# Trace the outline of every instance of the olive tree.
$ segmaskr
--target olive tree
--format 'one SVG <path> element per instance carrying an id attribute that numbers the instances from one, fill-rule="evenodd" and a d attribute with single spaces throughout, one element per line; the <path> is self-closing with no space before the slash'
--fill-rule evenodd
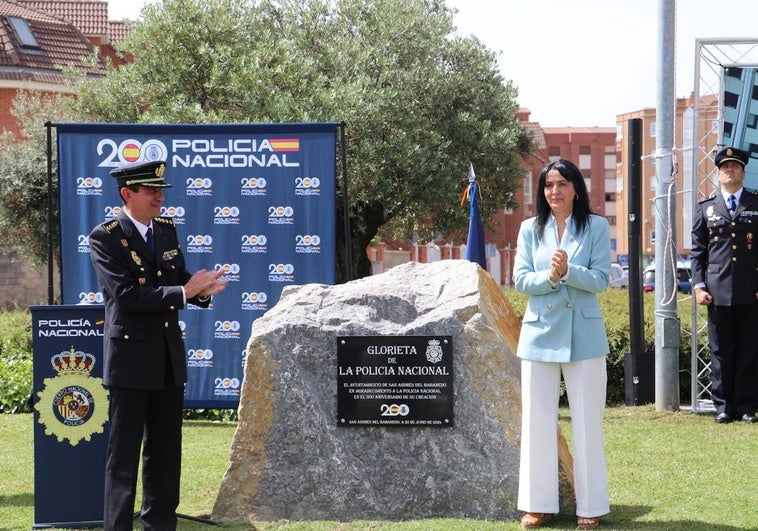
<path id="1" fill-rule="evenodd" d="M 338 216 L 350 216 L 351 256 L 359 277 L 371 273 L 365 247 L 379 235 L 428 241 L 438 235 L 465 234 L 469 209 L 459 206 L 459 194 L 466 183 L 469 163 L 473 163 L 482 181 L 483 198 L 480 203 L 483 219 L 499 208 L 514 207 L 512 194 L 521 181 L 520 157 L 531 150 L 531 138 L 518 122 L 517 89 L 499 73 L 496 55 L 473 37 L 456 37 L 452 13 L 441 0 L 384 0 L 376 3 L 359 0 L 168 0 L 146 6 L 121 51 L 133 57 L 133 63 L 110 69 L 103 79 L 80 79 L 76 86 L 78 96 L 67 109 L 81 120 L 128 123 L 345 122 L 349 203 L 348 212 L 343 212 L 341 199 Z M 345 272 L 344 235 L 339 231 L 338 257 L 343 281 Z"/>

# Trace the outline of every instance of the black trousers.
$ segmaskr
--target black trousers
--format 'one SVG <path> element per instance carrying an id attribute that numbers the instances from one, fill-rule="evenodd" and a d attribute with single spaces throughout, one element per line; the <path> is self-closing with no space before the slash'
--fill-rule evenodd
<path id="1" fill-rule="evenodd" d="M 726 413 L 733 417 L 738 417 L 746 413 L 753 415 L 758 407 L 758 341 L 755 334 L 758 329 L 758 305 L 718 306 L 712 304 L 708 307 L 708 320 L 709 342 L 711 353 L 711 396 L 717 413 Z"/>
<path id="2" fill-rule="evenodd" d="M 140 454 L 142 449 L 142 475 L 143 497 L 141 516 L 143 529 L 166 531 L 176 529 L 176 509 L 179 503 L 181 456 L 181 434 L 184 388 L 180 386 L 159 390 L 147 390 L 113 387 L 109 388 L 110 395 L 109 412 L 110 429 L 106 458 L 104 499 L 104 531 L 133 530 L 134 507 Z"/>

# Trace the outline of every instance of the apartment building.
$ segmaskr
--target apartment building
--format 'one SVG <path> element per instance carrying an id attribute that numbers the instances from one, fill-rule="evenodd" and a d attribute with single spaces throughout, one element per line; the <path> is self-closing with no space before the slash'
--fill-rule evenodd
<path id="1" fill-rule="evenodd" d="M 666 234 L 657 234 L 656 192 L 658 185 L 656 170 L 656 109 L 647 108 L 617 116 L 617 129 L 616 148 L 619 154 L 617 181 L 619 185 L 616 200 L 617 219 L 621 221 L 617 227 L 617 245 L 619 260 L 624 262 L 629 252 L 628 218 L 629 214 L 629 125 L 631 119 L 640 119 L 642 127 L 641 204 L 640 236 L 643 264 L 655 261 L 655 242 L 670 239 L 676 243 L 677 254 L 687 256 L 691 249 L 691 239 L 692 215 L 694 202 L 710 194 L 715 188 L 717 180 L 712 159 L 721 146 L 716 145 L 710 132 L 719 127 L 718 99 L 712 95 L 701 98 L 699 123 L 694 125 L 694 102 L 692 97 L 678 99 L 675 108 L 673 166 L 671 175 L 663 176 L 664 182 L 673 184 L 667 190 L 674 198 L 675 210 L 671 226 L 665 227 Z"/>
<path id="2" fill-rule="evenodd" d="M 594 212 L 608 218 L 610 225 L 612 255 L 615 260 L 617 249 L 617 214 L 616 203 L 619 191 L 617 179 L 617 156 L 616 129 L 612 127 L 567 127 L 557 128 L 543 127 L 538 123 L 529 121 L 530 110 L 521 108 L 518 114 L 523 127 L 532 133 L 536 150 L 522 160 L 524 175 L 521 188 L 515 192 L 519 208 L 499 211 L 492 219 L 492 228 L 487 231 L 486 242 L 497 247 L 501 263 L 498 277 L 503 285 L 509 285 L 519 227 L 522 221 L 535 215 L 535 197 L 539 173 L 548 162 L 561 158 L 569 159 L 578 166 L 584 176 Z"/>

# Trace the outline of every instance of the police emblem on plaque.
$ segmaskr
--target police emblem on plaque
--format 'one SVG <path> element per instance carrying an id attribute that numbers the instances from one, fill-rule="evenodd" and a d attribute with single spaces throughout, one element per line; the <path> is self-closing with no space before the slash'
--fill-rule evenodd
<path id="1" fill-rule="evenodd" d="M 426 356 L 427 360 L 431 363 L 437 363 L 441 361 L 443 356 L 443 351 L 439 340 L 433 339 L 428 341 L 426 352 Z"/>

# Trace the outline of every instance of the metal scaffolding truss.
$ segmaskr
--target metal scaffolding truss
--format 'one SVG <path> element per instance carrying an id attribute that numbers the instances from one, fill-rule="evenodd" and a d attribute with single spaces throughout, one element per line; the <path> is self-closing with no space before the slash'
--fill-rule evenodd
<path id="1" fill-rule="evenodd" d="M 719 38 L 715 39 L 696 39 L 695 58 L 693 131 L 695 144 L 692 155 L 691 189 L 698 192 L 692 195 L 694 212 L 699 201 L 711 195 L 718 188 L 718 176 L 712 161 L 717 151 L 723 147 L 724 125 L 724 70 L 729 67 L 758 67 L 758 39 Z M 707 319 L 705 310 L 697 304 L 692 296 L 691 387 L 693 412 L 714 411 L 710 396 L 710 369 L 708 344 L 699 344 L 698 337 L 707 337 Z"/>

